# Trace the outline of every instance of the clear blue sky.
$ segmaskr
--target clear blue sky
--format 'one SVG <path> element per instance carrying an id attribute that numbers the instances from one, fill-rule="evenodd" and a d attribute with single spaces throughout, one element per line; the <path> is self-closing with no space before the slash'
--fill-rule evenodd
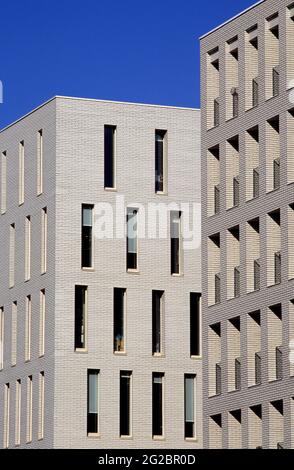
<path id="1" fill-rule="evenodd" d="M 104 99 L 194 107 L 199 106 L 199 50 L 198 37 L 219 24 L 252 4 L 254 0 L 83 0 L 5 0 L 1 4 L 0 78 L 4 88 L 4 103 L 0 105 L 0 129 L 54 95 L 68 95 Z"/>

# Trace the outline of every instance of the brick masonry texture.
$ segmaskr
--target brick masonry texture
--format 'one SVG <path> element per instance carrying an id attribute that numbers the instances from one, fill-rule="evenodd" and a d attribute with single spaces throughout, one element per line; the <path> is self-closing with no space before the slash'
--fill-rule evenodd
<path id="1" fill-rule="evenodd" d="M 21 433 L 21 446 L 38 448 L 157 448 L 202 447 L 202 360 L 190 358 L 189 341 L 189 292 L 201 292 L 201 248 L 184 252 L 184 276 L 170 276 L 170 240 L 139 240 L 139 273 L 126 273 L 126 239 L 94 240 L 94 270 L 81 271 L 81 204 L 115 203 L 116 195 L 124 195 L 126 204 L 131 205 L 164 202 L 200 202 L 200 114 L 199 110 L 57 97 L 0 133 L 1 151 L 7 151 L 8 172 L 7 193 L 7 211 L 0 219 L 1 244 L 4 248 L 2 262 L 5 267 L 1 272 L 0 303 L 5 309 L 5 339 L 4 370 L 0 372 L 0 402 L 4 404 L 4 383 L 11 383 L 10 412 L 10 444 L 14 445 L 15 381 L 23 378 Z M 119 370 L 133 370 L 133 436 L 129 439 L 119 438 Z M 88 353 L 74 352 L 74 288 L 76 284 L 88 285 Z M 168 195 L 154 194 L 154 129 L 166 129 L 168 133 Z M 113 355 L 113 287 L 127 288 L 126 355 Z M 166 354 L 162 357 L 152 357 L 151 350 L 152 289 L 165 290 L 164 342 Z M 184 373 L 197 374 L 197 440 L 193 442 L 184 440 Z M 117 191 L 104 190 L 104 124 L 117 125 Z M 87 372 L 89 368 L 100 370 L 99 410 L 100 436 L 96 438 L 87 437 Z M 165 372 L 164 399 L 165 403 L 164 418 L 165 440 L 152 440 L 152 372 Z M 24 364 L 24 301 L 27 294 L 32 294 L 32 361 Z M 38 314 L 39 290 L 46 288 L 46 341 L 44 358 L 38 359 Z M 40 231 L 41 209 L 46 206 L 48 215 L 48 266 L 46 275 L 40 276 Z M 32 232 L 32 275 L 30 281 L 24 283 L 24 218 L 31 214 Z M 44 194 L 36 196 L 36 142 L 38 129 L 43 129 L 44 149 Z M 25 444 L 26 413 L 25 378 L 33 374 L 33 442 Z M 37 441 L 38 408 L 38 374 L 41 370 L 45 372 L 45 436 L 43 441 Z M 8 290 L 8 235 L 11 222 L 16 225 L 16 285 Z M 18 345 L 17 366 L 10 367 L 10 331 L 11 303 L 18 300 Z M 18 142 L 25 140 L 25 204 L 18 208 Z M 0 443 L 3 444 L 3 405 L 0 409 Z"/>

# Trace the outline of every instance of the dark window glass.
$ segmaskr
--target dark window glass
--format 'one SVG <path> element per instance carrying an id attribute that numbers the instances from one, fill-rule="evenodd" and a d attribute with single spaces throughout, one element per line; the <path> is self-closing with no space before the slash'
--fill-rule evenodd
<path id="1" fill-rule="evenodd" d="M 127 371 L 122 371 L 120 374 L 120 436 L 127 436 L 131 435 L 131 379 L 132 373 Z"/>
<path id="2" fill-rule="evenodd" d="M 156 130 L 155 133 L 155 192 L 164 192 L 164 159 L 165 145 L 165 141 L 166 131 L 160 130 Z"/>
<path id="3" fill-rule="evenodd" d="M 153 376 L 152 402 L 152 432 L 153 436 L 163 436 L 163 380 L 164 374 L 160 373 L 154 373 Z"/>
<path id="4" fill-rule="evenodd" d="M 86 349 L 86 319 L 87 311 L 86 313 L 87 297 L 87 287 L 83 286 L 75 286 L 75 349 Z"/>
<path id="5" fill-rule="evenodd" d="M 114 126 L 105 125 L 104 128 L 104 187 L 109 188 L 115 188 L 115 145 L 116 127 Z"/>
<path id="6" fill-rule="evenodd" d="M 88 392 L 87 415 L 87 433 L 89 434 L 93 433 L 94 434 L 98 434 L 98 384 L 99 370 L 88 370 Z"/>
<path id="7" fill-rule="evenodd" d="M 152 291 L 152 354 L 161 354 L 162 330 L 162 319 L 163 311 L 162 313 L 163 307 L 163 299 L 164 291 Z"/>
<path id="8" fill-rule="evenodd" d="M 180 245 L 181 229 L 180 225 L 181 221 L 181 213 L 178 211 L 172 211 L 170 217 L 171 246 L 171 274 L 180 274 Z"/>
<path id="9" fill-rule="evenodd" d="M 127 216 L 127 269 L 137 269 L 137 209 L 128 209 Z"/>
<path id="10" fill-rule="evenodd" d="M 195 381 L 196 375 L 185 375 L 184 383 L 185 393 L 185 438 L 195 438 Z"/>
<path id="11" fill-rule="evenodd" d="M 201 333 L 200 329 L 201 301 L 201 293 L 190 293 L 190 356 L 198 356 L 201 354 L 200 349 L 200 343 Z"/>
<path id="12" fill-rule="evenodd" d="M 92 218 L 93 206 L 83 205 L 82 208 L 82 268 L 88 268 L 92 267 Z"/>
<path id="13" fill-rule="evenodd" d="M 114 351 L 117 352 L 124 351 L 125 349 L 124 324 L 124 318 L 125 296 L 125 289 L 118 288 L 114 288 L 113 310 L 114 316 Z"/>

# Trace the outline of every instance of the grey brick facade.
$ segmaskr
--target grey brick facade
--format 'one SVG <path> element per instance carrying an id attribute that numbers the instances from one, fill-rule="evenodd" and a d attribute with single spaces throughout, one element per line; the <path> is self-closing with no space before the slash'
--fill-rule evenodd
<path id="1" fill-rule="evenodd" d="M 294 199 L 293 182 L 293 103 L 289 99 L 289 93 L 293 86 L 293 52 L 294 42 L 293 3 L 289 0 L 264 0 L 201 38 L 202 96 L 202 208 L 203 318 L 204 372 L 203 386 L 204 428 L 204 447 L 236 447 L 293 448 L 294 391 L 293 366 L 290 362 L 289 342 L 294 339 L 293 320 L 294 279 L 293 272 L 293 205 Z M 232 200 L 234 176 L 238 178 L 237 185 L 234 204 Z M 237 113 L 233 108 L 233 93 L 237 93 Z M 258 90 L 252 81 L 258 77 Z"/>
<path id="2" fill-rule="evenodd" d="M 81 270 L 81 204 L 114 203 L 117 195 L 124 195 L 128 205 L 164 202 L 200 202 L 200 114 L 198 110 L 56 97 L 7 128 L 0 133 L 0 151 L 6 153 L 7 177 L 7 211 L 0 216 L 0 232 L 2 252 L 2 264 L 0 288 L 0 307 L 4 306 L 4 366 L 0 373 L 0 444 L 4 446 L 5 420 L 5 384 L 9 384 L 9 447 L 15 447 L 15 389 L 17 380 L 21 380 L 20 446 L 38 448 L 167 448 L 202 447 L 202 358 L 191 358 L 189 346 L 190 330 L 190 292 L 201 292 L 200 248 L 184 251 L 183 275 L 177 277 L 170 274 L 170 240 L 139 239 L 139 273 L 126 273 L 126 239 L 95 240 L 93 270 Z M 74 285 L 88 285 L 88 352 L 74 352 Z M 127 339 L 126 354 L 114 355 L 113 350 L 113 287 L 125 288 L 127 292 Z M 165 129 L 168 133 L 168 195 L 159 195 L 154 193 L 154 129 Z M 132 437 L 125 439 L 119 437 L 119 375 L 121 370 L 133 371 Z M 104 124 L 117 125 L 117 191 L 104 190 L 103 174 Z M 151 345 L 152 289 L 165 290 L 164 335 L 164 356 L 152 357 Z M 184 374 L 197 374 L 197 440 L 184 440 Z M 87 369 L 99 369 L 99 437 L 87 437 Z M 164 439 L 152 439 L 152 372 L 164 372 Z M 29 294 L 32 306 L 31 361 L 24 361 L 25 321 L 25 299 Z M 48 222 L 47 271 L 41 276 L 41 212 L 46 206 Z M 29 215 L 31 219 L 31 279 L 24 282 L 25 219 Z M 39 372 L 45 372 L 45 405 L 44 438 L 38 441 L 39 405 Z M 42 195 L 37 196 L 37 133 L 42 128 L 44 186 Z M 45 341 L 45 357 L 39 357 L 40 292 L 43 288 L 46 294 Z M 8 286 L 9 250 L 9 226 L 15 223 L 15 287 Z M 18 205 L 18 189 L 19 144 L 24 141 L 25 180 L 24 185 L 24 204 Z M 33 384 L 32 412 L 32 443 L 26 443 L 27 423 L 27 379 L 31 375 Z M 17 300 L 17 350 L 16 365 L 11 367 L 12 304 Z"/>

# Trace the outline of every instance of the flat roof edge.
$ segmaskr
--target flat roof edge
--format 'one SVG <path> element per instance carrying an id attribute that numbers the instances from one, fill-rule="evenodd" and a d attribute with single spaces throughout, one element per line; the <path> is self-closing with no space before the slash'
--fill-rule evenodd
<path id="1" fill-rule="evenodd" d="M 221 24 L 217 26 L 208 32 L 198 38 L 201 40 L 220 29 L 221 28 L 233 21 L 239 17 L 253 9 L 259 5 L 265 2 L 267 0 L 260 0 L 258 1 L 244 10 L 232 17 L 227 20 Z"/>
<path id="2" fill-rule="evenodd" d="M 0 133 L 1 133 L 8 129 L 35 112 L 56 99 L 62 99 L 84 101 L 88 101 L 104 103 L 122 104 L 151 107 L 160 108 L 176 109 L 181 110 L 196 111 L 200 112 L 200 108 L 182 107 L 173 106 L 142 103 L 107 100 L 91 98 L 76 97 L 56 95 L 42 103 L 30 111 L 1 129 L 0 128 Z"/>

